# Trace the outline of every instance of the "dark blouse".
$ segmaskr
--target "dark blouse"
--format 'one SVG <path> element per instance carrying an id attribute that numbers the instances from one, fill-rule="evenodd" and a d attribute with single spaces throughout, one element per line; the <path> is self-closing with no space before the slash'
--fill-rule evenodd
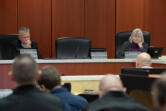
<path id="1" fill-rule="evenodd" d="M 147 52 L 148 51 L 148 47 L 149 47 L 147 43 L 144 42 L 143 45 L 142 49 L 141 47 L 140 49 L 138 45 L 134 43 L 129 43 L 131 42 L 127 41 L 123 43 L 121 47 L 120 47 L 116 53 L 117 53 L 116 56 L 117 54 L 117 58 L 124 58 L 124 52 L 127 51 L 134 51 Z"/>
<path id="2" fill-rule="evenodd" d="M 144 47 L 141 48 L 137 45 L 139 44 L 133 43 L 132 42 L 132 46 L 134 51 L 138 51 L 142 49 Z"/>

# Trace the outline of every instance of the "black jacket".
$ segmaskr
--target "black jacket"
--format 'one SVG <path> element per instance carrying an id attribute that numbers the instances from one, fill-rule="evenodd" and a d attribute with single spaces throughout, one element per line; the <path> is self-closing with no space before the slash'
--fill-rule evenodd
<path id="1" fill-rule="evenodd" d="M 23 86 L 19 87 L 14 90 L 13 94 L 5 98 L 1 99 L 0 100 L 0 111 L 63 111 L 64 106 L 63 105 L 57 97 L 53 95 L 42 92 L 42 91 L 33 85 L 26 85 L 28 86 Z"/>
<path id="2" fill-rule="evenodd" d="M 134 51 L 132 43 L 131 43 L 128 41 L 127 41 L 123 43 L 122 46 L 121 45 L 117 52 L 117 54 L 116 54 L 118 58 L 124 58 L 124 55 L 125 51 Z M 143 52 L 147 52 L 149 47 L 148 48 L 148 44 L 144 42 L 143 44 L 143 48 L 137 51 Z"/>
<path id="3" fill-rule="evenodd" d="M 85 111 L 148 111 L 148 109 L 144 107 L 140 104 L 128 96 L 128 95 L 121 91 L 110 91 L 106 93 L 102 98 L 95 101 L 91 103 L 84 109 L 82 110 Z"/>
<path id="4" fill-rule="evenodd" d="M 24 47 L 22 47 L 21 42 L 20 40 L 14 40 L 14 42 L 13 40 L 11 44 L 14 48 L 15 46 L 16 51 L 17 51 L 15 55 L 19 55 L 19 53 L 20 49 L 24 49 Z M 40 57 L 40 53 L 39 52 L 37 43 L 35 41 L 31 40 L 32 44 L 31 42 L 31 46 L 32 48 L 30 49 L 36 49 L 37 51 L 37 55 L 39 59 Z"/>

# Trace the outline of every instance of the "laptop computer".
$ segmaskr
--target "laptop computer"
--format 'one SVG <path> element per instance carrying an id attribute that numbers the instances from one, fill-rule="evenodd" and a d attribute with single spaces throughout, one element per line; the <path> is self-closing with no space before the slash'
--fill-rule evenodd
<path id="1" fill-rule="evenodd" d="M 34 59 L 38 59 L 37 52 L 37 50 L 35 49 L 20 49 L 20 54 L 28 54 L 34 58 Z"/>
<path id="2" fill-rule="evenodd" d="M 149 47 L 148 52 L 151 56 L 153 58 L 157 58 L 161 57 L 162 53 L 164 48 L 162 47 L 156 47 L 152 46 L 154 47 Z"/>

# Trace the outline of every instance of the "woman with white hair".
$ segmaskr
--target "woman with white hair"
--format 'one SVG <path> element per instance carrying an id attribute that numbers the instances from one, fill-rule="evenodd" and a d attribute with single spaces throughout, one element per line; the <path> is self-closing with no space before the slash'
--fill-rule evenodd
<path id="1" fill-rule="evenodd" d="M 124 55 L 125 51 L 130 51 L 139 52 L 137 51 L 142 52 L 147 52 L 148 48 L 148 44 L 144 42 L 144 39 L 142 30 L 138 28 L 137 28 L 133 30 L 130 37 L 129 36 L 129 41 L 124 42 L 121 47 L 120 50 L 119 49 L 117 56 L 118 54 L 118 58 L 124 58 Z"/>

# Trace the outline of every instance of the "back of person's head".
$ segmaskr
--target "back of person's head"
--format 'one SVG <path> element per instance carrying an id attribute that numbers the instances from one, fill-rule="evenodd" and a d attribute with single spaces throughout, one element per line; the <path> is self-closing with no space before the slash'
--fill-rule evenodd
<path id="1" fill-rule="evenodd" d="M 17 56 L 14 60 L 14 61 L 12 65 L 12 74 L 14 79 L 16 83 L 20 85 L 25 84 L 30 84 L 35 83 L 37 71 L 37 65 L 35 60 L 29 55 L 21 55 Z"/>
<path id="2" fill-rule="evenodd" d="M 166 73 L 162 75 L 160 79 L 158 79 L 153 83 L 152 88 L 152 97 L 155 108 L 159 109 L 157 110 L 165 111 L 166 110 Z M 165 110 L 162 109 L 164 109 L 165 107 Z"/>
<path id="3" fill-rule="evenodd" d="M 55 67 L 51 66 L 44 66 L 41 70 L 42 72 L 38 81 L 38 83 L 40 86 L 45 85 L 43 86 L 49 90 L 51 90 L 57 86 L 60 86 L 61 84 L 61 78 L 58 72 Z"/>
<path id="4" fill-rule="evenodd" d="M 129 40 L 132 44 L 132 37 L 141 37 L 143 43 L 144 41 L 144 39 L 142 30 L 139 28 L 137 28 L 133 30 L 130 37 L 129 36 Z"/>
<path id="5" fill-rule="evenodd" d="M 139 54 L 136 59 L 136 68 L 141 68 L 145 66 L 151 66 L 152 62 L 151 61 L 151 57 L 148 53 L 144 52 L 140 54 Z"/>
<path id="6" fill-rule="evenodd" d="M 107 74 L 109 75 L 104 76 L 100 82 L 99 87 L 99 96 L 102 97 L 106 92 L 111 91 L 124 91 L 125 93 L 125 88 L 124 88 L 122 83 L 120 79 L 117 75 Z"/>

